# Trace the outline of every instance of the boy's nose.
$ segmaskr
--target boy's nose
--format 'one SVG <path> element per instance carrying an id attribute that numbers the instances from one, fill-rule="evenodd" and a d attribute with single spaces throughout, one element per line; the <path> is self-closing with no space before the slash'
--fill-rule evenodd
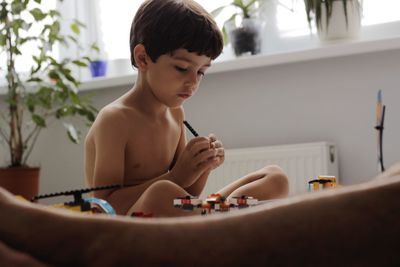
<path id="1" fill-rule="evenodd" d="M 199 82 L 201 78 L 201 76 L 200 76 L 196 73 L 191 73 L 190 76 L 189 74 L 185 83 L 187 85 L 193 87 L 197 87 L 197 85 Z"/>

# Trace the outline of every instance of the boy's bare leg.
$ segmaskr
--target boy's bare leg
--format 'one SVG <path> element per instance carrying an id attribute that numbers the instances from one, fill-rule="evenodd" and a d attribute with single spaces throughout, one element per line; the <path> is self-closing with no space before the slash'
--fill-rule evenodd
<path id="1" fill-rule="evenodd" d="M 9 246 L 27 253 L 40 260 L 57 266 L 70 265 L 83 266 L 92 265 L 115 266 L 165 264 L 177 266 L 200 265 L 244 265 L 265 266 L 266 264 L 284 266 L 318 265 L 331 266 L 391 266 L 399 263 L 398 250 L 398 241 L 400 237 L 400 176 L 378 179 L 364 184 L 346 187 L 284 199 L 265 205 L 226 214 L 202 217 L 194 216 L 187 218 L 153 219 L 134 219 L 125 217 L 87 216 L 59 211 L 50 211 L 46 208 L 19 201 L 0 189 L 0 207 L 2 218 L 0 222 L 0 238 Z"/>
<path id="2" fill-rule="evenodd" d="M 288 177 L 280 167 L 274 165 L 270 165 L 249 174 L 239 179 L 228 185 L 219 191 L 217 192 L 223 195 L 229 197 L 239 197 L 243 195 L 251 196 L 256 198 L 260 200 L 264 200 L 287 197 L 288 193 Z"/>
<path id="3" fill-rule="evenodd" d="M 126 215 L 130 215 L 134 212 L 143 212 L 147 214 L 152 213 L 154 217 L 171 217 L 190 216 L 200 214 L 201 210 L 186 211 L 181 209 L 175 208 L 173 205 L 173 200 L 177 197 L 184 197 L 190 195 L 189 193 L 185 191 L 182 187 L 168 180 L 160 180 L 150 185 L 131 208 L 129 210 Z"/>
<path id="4" fill-rule="evenodd" d="M 267 166 L 246 176 L 225 187 L 225 188 L 219 191 L 219 193 L 225 196 L 236 196 L 249 195 L 261 200 L 285 197 L 288 192 L 288 178 L 279 166 Z M 196 209 L 192 212 L 188 212 L 180 209 L 174 208 L 172 204 L 174 198 L 191 195 L 178 185 L 168 180 L 160 180 L 150 185 L 139 198 L 132 207 L 128 210 L 127 214 L 130 215 L 134 212 L 152 213 L 156 217 L 176 217 L 197 215 L 201 213 L 201 209 Z"/>

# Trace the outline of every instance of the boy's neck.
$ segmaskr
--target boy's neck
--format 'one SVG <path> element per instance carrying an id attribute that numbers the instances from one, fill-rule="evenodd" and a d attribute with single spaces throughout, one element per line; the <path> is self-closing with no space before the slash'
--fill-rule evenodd
<path id="1" fill-rule="evenodd" d="M 139 74 L 135 83 L 132 89 L 128 92 L 127 97 L 128 104 L 134 107 L 145 115 L 150 117 L 159 118 L 165 116 L 168 112 L 170 108 L 164 104 L 159 101 L 154 95 L 148 83 L 142 78 L 140 74 Z"/>

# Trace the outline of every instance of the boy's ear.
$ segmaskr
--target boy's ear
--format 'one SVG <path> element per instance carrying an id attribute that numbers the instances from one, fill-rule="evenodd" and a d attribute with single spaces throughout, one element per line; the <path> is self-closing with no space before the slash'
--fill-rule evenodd
<path id="1" fill-rule="evenodd" d="M 146 70 L 148 66 L 148 56 L 146 52 L 145 47 L 143 44 L 139 44 L 134 47 L 134 57 L 136 65 L 139 70 Z"/>

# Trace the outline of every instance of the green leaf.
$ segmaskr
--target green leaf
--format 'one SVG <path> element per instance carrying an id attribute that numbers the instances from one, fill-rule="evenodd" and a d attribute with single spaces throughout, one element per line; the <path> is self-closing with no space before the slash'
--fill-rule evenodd
<path id="1" fill-rule="evenodd" d="M 24 10 L 24 6 L 22 2 L 18 1 L 12 1 L 11 6 L 11 10 L 12 14 L 17 15 L 18 15 Z"/>
<path id="2" fill-rule="evenodd" d="M 21 19 L 17 19 L 13 20 L 10 24 L 10 25 L 13 31 L 16 36 L 19 36 L 19 30 L 22 29 L 25 22 Z"/>
<path id="3" fill-rule="evenodd" d="M 5 22 L 8 14 L 8 11 L 6 7 L 7 7 L 7 3 L 3 2 L 0 5 L 1 5 L 0 16 L 0 20 L 1 22 Z"/>
<path id="4" fill-rule="evenodd" d="M 31 95 L 28 95 L 27 99 L 26 97 L 26 104 L 28 108 L 28 110 L 32 113 L 34 112 L 36 104 L 36 102 L 34 98 L 35 97 Z"/>
<path id="5" fill-rule="evenodd" d="M 43 13 L 39 8 L 35 8 L 30 11 L 30 12 L 33 17 L 34 17 L 35 21 L 40 21 L 44 19 L 45 17 L 46 19 L 47 14 Z"/>
<path id="6" fill-rule="evenodd" d="M 221 6 L 221 7 L 214 9 L 216 10 L 211 11 L 211 15 L 215 18 L 222 12 L 222 10 L 226 8 L 227 6 L 226 4 L 225 6 Z"/>
<path id="7" fill-rule="evenodd" d="M 53 88 L 47 86 L 43 86 L 38 90 L 37 94 L 41 96 L 41 97 L 46 96 L 52 96 L 50 95 L 54 92 Z"/>
<path id="8" fill-rule="evenodd" d="M 94 43 L 91 45 L 91 49 L 94 50 L 99 53 L 100 52 L 100 48 L 98 47 L 96 43 Z"/>
<path id="9" fill-rule="evenodd" d="M 79 144 L 80 140 L 79 139 L 79 132 L 73 125 L 68 123 L 64 123 L 64 127 L 67 129 L 67 133 L 70 140 L 75 143 L 78 144 Z"/>
<path id="10" fill-rule="evenodd" d="M 36 67 L 32 66 L 31 71 L 31 75 L 33 75 L 37 73 L 41 68 L 42 64 L 41 66 L 42 61 L 41 59 L 35 56 L 32 56 L 33 60 L 35 61 L 37 65 Z"/>
<path id="11" fill-rule="evenodd" d="M 13 46 L 12 48 L 11 46 L 11 51 L 16 55 L 21 55 L 22 54 L 18 48 Z"/>
<path id="12" fill-rule="evenodd" d="M 70 95 L 71 101 L 75 104 L 80 104 L 80 100 L 78 94 L 77 94 L 73 92 L 71 92 Z"/>
<path id="13" fill-rule="evenodd" d="M 65 84 L 61 79 L 58 79 L 56 83 L 56 86 L 62 90 L 62 91 L 67 92 L 69 90 L 67 86 Z M 62 97 L 63 99 L 66 97 Z"/>
<path id="14" fill-rule="evenodd" d="M 26 81 L 29 82 L 41 82 L 44 81 L 40 78 L 36 77 L 31 77 L 31 78 Z"/>
<path id="15" fill-rule="evenodd" d="M 75 22 L 70 24 L 70 28 L 75 34 L 79 35 L 80 33 L 80 29 L 79 25 Z"/>
<path id="16" fill-rule="evenodd" d="M 224 46 L 228 45 L 229 41 L 228 33 L 227 32 L 226 27 L 224 27 L 222 28 L 223 36 Z"/>
<path id="17" fill-rule="evenodd" d="M 32 117 L 33 122 L 38 126 L 42 128 L 45 128 L 46 127 L 46 123 L 44 118 L 36 114 L 33 114 Z"/>
<path id="18" fill-rule="evenodd" d="M 70 106 L 64 106 L 60 108 L 56 111 L 56 117 L 59 119 L 63 117 L 70 116 L 71 116 L 75 114 L 75 110 L 74 107 Z"/>
<path id="19" fill-rule="evenodd" d="M 58 81 L 60 80 L 60 76 L 59 75 L 56 71 L 53 70 L 48 73 L 48 77 L 53 80 Z"/>
<path id="20" fill-rule="evenodd" d="M 54 40 L 56 39 L 60 32 L 61 26 L 60 27 L 60 22 L 56 21 L 50 26 L 50 28 L 49 37 Z"/>
<path id="21" fill-rule="evenodd" d="M 0 46 L 5 46 L 6 44 L 6 36 L 2 34 L 0 36 Z"/>
<path id="22" fill-rule="evenodd" d="M 96 117 L 95 113 L 91 112 L 92 111 L 87 110 L 86 114 L 86 118 L 91 122 L 94 122 Z"/>
<path id="23" fill-rule="evenodd" d="M 59 11 L 55 10 L 50 10 L 49 13 L 51 17 L 61 17 L 61 15 Z"/>
<path id="24" fill-rule="evenodd" d="M 76 60 L 72 61 L 72 63 L 80 67 L 88 67 L 88 64 L 85 63 L 79 60 Z"/>
<path id="25" fill-rule="evenodd" d="M 244 2 L 243 4 L 242 0 L 234 0 L 233 3 L 233 5 L 238 6 L 236 7 L 243 8 L 244 6 Z"/>
<path id="26" fill-rule="evenodd" d="M 71 40 L 73 43 L 77 44 L 78 43 L 78 39 L 71 35 L 67 35 L 67 38 Z"/>

